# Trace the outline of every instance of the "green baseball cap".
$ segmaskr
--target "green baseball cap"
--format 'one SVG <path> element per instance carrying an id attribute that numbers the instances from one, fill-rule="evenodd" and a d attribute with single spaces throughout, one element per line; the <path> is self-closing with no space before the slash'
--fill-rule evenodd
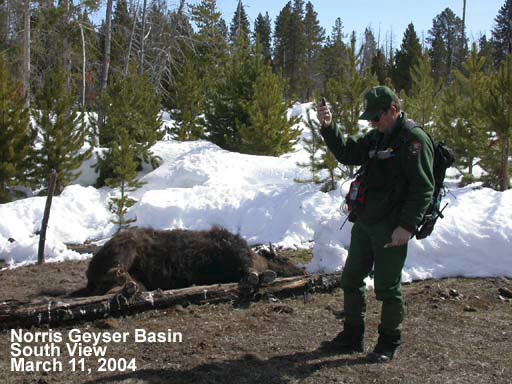
<path id="1" fill-rule="evenodd" d="M 390 88 L 386 86 L 376 86 L 367 91 L 364 96 L 364 102 L 365 110 L 359 117 L 360 120 L 377 120 L 382 112 L 384 110 L 390 106 L 393 101 L 398 102 L 398 98 L 394 92 Z"/>

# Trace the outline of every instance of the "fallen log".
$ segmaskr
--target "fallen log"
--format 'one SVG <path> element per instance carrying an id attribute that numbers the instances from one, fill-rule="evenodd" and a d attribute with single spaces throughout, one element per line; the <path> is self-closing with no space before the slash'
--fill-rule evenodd
<path id="1" fill-rule="evenodd" d="M 119 316 L 178 305 L 199 304 L 258 300 L 264 297 L 272 297 L 283 298 L 295 295 L 303 295 L 316 292 L 329 292 L 340 285 L 340 274 L 323 274 L 276 279 L 269 283 L 256 287 L 235 283 L 221 284 L 205 286 L 198 286 L 166 291 L 158 290 L 146 292 L 136 292 L 132 294 L 126 292 L 81 298 L 51 299 L 13 305 L 14 303 L 0 302 L 0 329 L 23 328 L 44 325 L 52 326 L 82 322 L 110 316 Z"/>
<path id="2" fill-rule="evenodd" d="M 95 244 L 91 243 L 87 244 L 82 244 L 66 243 L 65 245 L 67 249 L 74 251 L 80 254 L 88 253 L 93 254 L 97 253 L 101 247 L 100 245 Z"/>

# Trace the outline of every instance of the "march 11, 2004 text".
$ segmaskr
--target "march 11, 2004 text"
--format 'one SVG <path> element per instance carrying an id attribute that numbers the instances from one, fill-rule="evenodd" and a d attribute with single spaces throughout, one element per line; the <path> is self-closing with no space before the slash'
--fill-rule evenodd
<path id="1" fill-rule="evenodd" d="M 104 331 L 98 332 L 84 331 L 74 328 L 64 332 L 51 330 L 39 331 L 29 331 L 21 329 L 11 329 L 11 346 L 11 371 L 20 372 L 63 372 L 67 370 L 74 372 L 79 371 L 91 374 L 93 370 L 100 372 L 114 372 L 135 371 L 137 367 L 136 358 L 108 357 L 108 347 L 113 344 L 122 343 L 183 343 L 183 337 L 181 332 L 176 332 L 171 329 L 155 332 L 141 328 L 137 328 L 132 331 Z"/>

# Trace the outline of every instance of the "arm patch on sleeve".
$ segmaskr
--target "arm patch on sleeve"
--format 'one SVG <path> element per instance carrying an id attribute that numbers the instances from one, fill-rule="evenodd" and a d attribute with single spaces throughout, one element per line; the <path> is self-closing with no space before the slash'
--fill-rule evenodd
<path id="1" fill-rule="evenodd" d="M 413 141 L 409 144 L 409 152 L 414 156 L 418 156 L 422 149 L 422 143 L 419 141 L 415 141 L 417 140 Z"/>

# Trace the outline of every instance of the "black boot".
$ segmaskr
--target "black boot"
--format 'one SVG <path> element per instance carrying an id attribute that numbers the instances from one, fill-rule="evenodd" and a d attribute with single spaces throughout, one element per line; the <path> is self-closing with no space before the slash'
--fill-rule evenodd
<path id="1" fill-rule="evenodd" d="M 333 340 L 327 341 L 322 342 L 321 347 L 322 349 L 343 354 L 349 354 L 356 353 L 364 351 L 364 344 L 363 340 L 364 336 L 364 325 L 360 326 L 356 326 L 348 324 L 344 324 L 344 330 L 339 333 Z"/>
<path id="2" fill-rule="evenodd" d="M 393 359 L 395 354 L 401 343 L 401 336 L 389 336 L 381 334 L 375 347 L 373 351 L 367 355 L 367 360 L 372 363 L 385 363 L 389 362 Z"/>

